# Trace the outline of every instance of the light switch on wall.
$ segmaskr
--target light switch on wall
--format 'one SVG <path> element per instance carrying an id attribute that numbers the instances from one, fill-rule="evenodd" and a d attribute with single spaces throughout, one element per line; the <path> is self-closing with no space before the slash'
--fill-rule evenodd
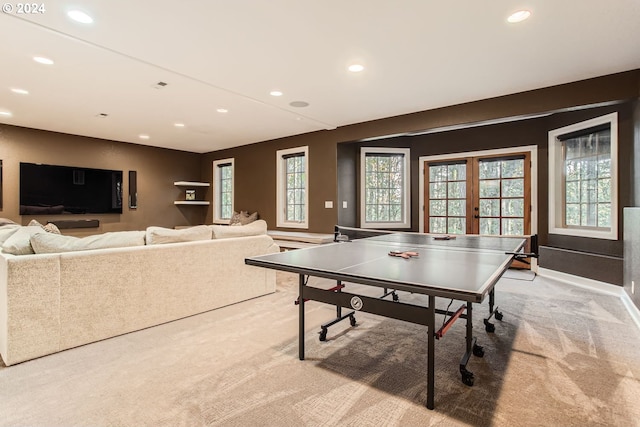
<path id="1" fill-rule="evenodd" d="M 343 201 L 342 203 L 342 207 L 343 209 L 347 209 L 347 201 Z"/>
<path id="2" fill-rule="evenodd" d="M 333 201 L 325 201 L 325 208 L 329 208 L 327 209 L 333 208 Z"/>

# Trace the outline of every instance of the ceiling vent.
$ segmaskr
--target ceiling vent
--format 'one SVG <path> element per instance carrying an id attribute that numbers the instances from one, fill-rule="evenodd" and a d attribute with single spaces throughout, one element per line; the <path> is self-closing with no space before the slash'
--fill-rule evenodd
<path id="1" fill-rule="evenodd" d="M 160 81 L 152 86 L 153 88 L 157 89 L 161 89 L 167 86 L 168 84 L 165 82 Z"/>

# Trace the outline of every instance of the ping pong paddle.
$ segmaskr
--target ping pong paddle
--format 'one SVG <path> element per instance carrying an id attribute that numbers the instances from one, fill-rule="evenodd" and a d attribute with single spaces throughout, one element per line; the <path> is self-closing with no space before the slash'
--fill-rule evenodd
<path id="1" fill-rule="evenodd" d="M 409 259 L 412 257 L 416 257 L 420 255 L 416 252 L 410 251 L 393 251 L 393 250 L 389 252 L 389 256 L 401 257 L 405 259 Z"/>

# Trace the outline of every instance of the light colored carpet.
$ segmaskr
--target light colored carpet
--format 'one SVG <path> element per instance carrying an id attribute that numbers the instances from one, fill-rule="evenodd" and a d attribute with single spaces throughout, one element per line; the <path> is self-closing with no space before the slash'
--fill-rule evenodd
<path id="1" fill-rule="evenodd" d="M 319 342 L 317 326 L 332 317 L 334 308 L 313 301 L 307 304 L 306 361 L 297 359 L 297 275 L 278 273 L 278 289 L 275 294 L 9 367 L 0 366 L 0 425 L 5 426 L 463 426 L 640 426 L 640 332 L 616 297 L 514 272 L 500 282 L 495 293 L 505 320 L 496 323 L 496 333 L 486 334 L 481 318 L 486 314 L 486 304 L 474 306 L 475 334 L 485 349 L 485 358 L 471 357 L 468 367 L 476 376 L 474 387 L 462 385 L 457 367 L 464 348 L 464 323 L 460 320 L 436 346 L 436 410 L 426 410 L 426 328 L 358 312 L 358 326 L 350 328 L 347 321 L 331 328 L 326 342 Z M 400 293 L 402 301 L 419 300 L 420 296 Z"/>

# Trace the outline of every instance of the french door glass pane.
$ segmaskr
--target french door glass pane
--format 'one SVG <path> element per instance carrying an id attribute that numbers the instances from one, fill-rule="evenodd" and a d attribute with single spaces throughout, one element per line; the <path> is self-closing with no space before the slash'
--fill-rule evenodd
<path id="1" fill-rule="evenodd" d="M 479 179 L 494 179 L 500 177 L 500 163 L 496 161 L 484 161 L 480 162 L 479 171 Z"/>
<path id="2" fill-rule="evenodd" d="M 502 211 L 501 216 L 506 217 L 524 217 L 524 199 L 502 199 Z"/>
<path id="3" fill-rule="evenodd" d="M 492 217 L 500 217 L 500 199 L 481 199 L 479 209 L 481 216 Z"/>
<path id="4" fill-rule="evenodd" d="M 465 218 L 458 218 L 450 217 L 449 216 L 448 221 L 447 233 L 456 234 L 464 234 L 466 229 L 466 222 Z"/>
<path id="5" fill-rule="evenodd" d="M 446 200 L 430 200 L 429 203 L 429 212 L 431 216 L 446 216 L 447 212 L 447 205 Z"/>
<path id="6" fill-rule="evenodd" d="M 446 218 L 444 217 L 432 217 L 431 216 L 429 226 L 430 224 L 430 232 L 435 233 L 447 233 L 446 222 Z"/>
<path id="7" fill-rule="evenodd" d="M 502 197 L 524 197 L 524 179 L 507 179 L 502 181 Z"/>
<path id="8" fill-rule="evenodd" d="M 480 230 L 479 234 L 488 235 L 486 234 L 493 235 L 500 235 L 500 219 L 496 218 L 480 218 Z"/>
<path id="9" fill-rule="evenodd" d="M 431 183 L 430 186 L 430 199 L 446 199 L 447 193 L 447 186 L 446 182 L 441 183 L 437 182 L 439 183 Z"/>
<path id="10" fill-rule="evenodd" d="M 448 172 L 447 177 L 448 181 L 462 181 L 466 180 L 466 164 L 455 164 L 451 165 L 448 165 Z"/>
<path id="11" fill-rule="evenodd" d="M 480 198 L 493 198 L 500 197 L 500 180 L 481 180 L 479 184 L 479 194 Z"/>
<path id="12" fill-rule="evenodd" d="M 466 200 L 462 199 L 463 200 L 449 200 L 448 202 L 447 215 L 452 216 L 466 216 Z"/>
<path id="13" fill-rule="evenodd" d="M 446 181 L 447 179 L 447 166 L 445 165 L 441 165 L 439 166 L 430 166 L 429 169 L 430 182 L 442 181 Z"/>
<path id="14" fill-rule="evenodd" d="M 524 177 L 524 161 L 521 159 L 515 159 L 513 160 L 505 160 L 501 162 L 502 166 L 502 171 L 501 178 L 511 178 Z"/>
<path id="15" fill-rule="evenodd" d="M 466 182 L 449 182 L 448 187 L 448 197 L 451 198 L 465 198 L 466 196 Z"/>
<path id="16" fill-rule="evenodd" d="M 524 223 L 523 219 L 506 219 L 506 218 L 502 220 L 502 235 L 524 235 Z"/>

